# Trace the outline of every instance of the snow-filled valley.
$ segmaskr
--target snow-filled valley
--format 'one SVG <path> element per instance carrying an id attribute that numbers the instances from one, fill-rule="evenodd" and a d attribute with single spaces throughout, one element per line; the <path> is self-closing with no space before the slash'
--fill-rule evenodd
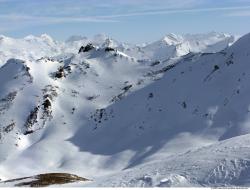
<path id="1" fill-rule="evenodd" d="M 250 166 L 250 101 L 249 97 L 250 65 L 250 34 L 237 38 L 231 35 L 212 32 L 207 34 L 193 34 L 181 35 L 169 34 L 156 42 L 139 45 L 120 42 L 104 35 L 98 35 L 91 38 L 73 36 L 64 42 L 55 41 L 49 35 L 35 36 L 28 36 L 22 39 L 15 39 L 0 35 L 0 186 L 10 186 L 19 185 L 14 181 L 8 180 L 48 173 L 71 173 L 90 180 L 74 181 L 62 186 L 121 187 L 175 187 L 206 186 L 210 187 L 231 186 L 249 186 Z"/>

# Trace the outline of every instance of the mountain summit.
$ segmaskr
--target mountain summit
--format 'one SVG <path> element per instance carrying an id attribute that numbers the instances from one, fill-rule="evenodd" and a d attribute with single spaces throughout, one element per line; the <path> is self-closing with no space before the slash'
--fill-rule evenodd
<path id="1" fill-rule="evenodd" d="M 250 34 L 246 35 L 237 40 L 234 36 L 212 32 L 208 34 L 182 35 L 169 34 L 158 41 L 142 46 L 119 42 L 102 34 L 91 39 L 75 35 L 65 42 L 57 42 L 46 34 L 39 37 L 29 36 L 23 39 L 14 39 L 3 36 L 0 37 L 0 116 L 0 177 L 3 181 L 0 186 L 10 186 L 40 183 L 41 177 L 52 176 L 62 184 L 62 179 L 73 186 L 165 187 L 210 186 L 249 186 L 249 131 L 250 108 L 249 93 L 250 68 L 248 62 L 250 54 Z"/>

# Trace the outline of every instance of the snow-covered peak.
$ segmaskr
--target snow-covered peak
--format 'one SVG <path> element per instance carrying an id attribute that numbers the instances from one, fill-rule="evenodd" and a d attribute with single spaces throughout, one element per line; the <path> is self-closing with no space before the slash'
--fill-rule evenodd
<path id="1" fill-rule="evenodd" d="M 1 67 L 0 70 L 0 99 L 4 97 L 3 96 L 14 91 L 18 91 L 19 86 L 23 85 L 26 83 L 24 81 L 25 79 L 31 81 L 32 79 L 29 73 L 29 68 L 26 66 L 24 61 L 23 60 L 15 59 L 9 59 L 6 63 L 6 64 Z"/>
<path id="2" fill-rule="evenodd" d="M 42 34 L 41 36 L 37 36 L 29 35 L 22 39 L 17 39 L 1 36 L 0 59 L 0 65 L 3 65 L 9 58 L 30 59 L 38 59 L 42 57 L 57 56 L 61 54 L 77 53 L 81 46 L 86 46 L 89 42 L 97 47 L 110 47 L 115 48 L 131 57 L 138 59 L 161 60 L 166 60 L 170 58 L 179 57 L 187 54 L 191 52 L 217 52 L 222 50 L 232 44 L 236 40 L 233 36 L 226 34 L 214 33 L 202 34 L 192 34 L 183 35 L 169 34 L 160 40 L 143 46 L 138 46 L 126 43 L 122 43 L 104 34 L 98 34 L 91 38 L 87 38 L 82 36 L 73 36 L 64 42 L 55 41 L 53 38 L 46 34 Z"/>
<path id="3" fill-rule="evenodd" d="M 31 41 L 29 42 L 36 41 L 41 41 L 46 42 L 52 44 L 50 43 L 54 43 L 54 41 L 52 37 L 47 34 L 43 34 L 40 36 L 29 35 L 25 37 L 24 36 L 24 40 Z"/>
<path id="4" fill-rule="evenodd" d="M 182 56 L 187 54 L 191 52 L 195 53 L 200 52 L 208 53 L 212 53 L 220 51 L 226 48 L 230 45 L 235 42 L 235 37 L 231 35 L 227 34 L 224 34 L 213 32 L 205 34 L 192 34 L 180 35 L 170 34 L 166 35 L 163 39 L 160 40 L 147 45 L 144 48 L 143 46 L 143 50 L 150 60 L 151 59 L 165 60 L 170 58 Z"/>
<path id="5" fill-rule="evenodd" d="M 62 53 L 62 43 L 60 43 L 52 39 L 49 35 L 44 34 L 40 36 L 36 36 L 30 35 L 22 39 L 16 39 L 2 36 L 2 40 L 0 40 L 0 66 L 4 64 L 8 59 L 12 58 L 21 59 L 25 60 L 38 59 L 45 56 L 54 56 Z"/>
<path id="6" fill-rule="evenodd" d="M 183 41 L 183 37 L 172 33 L 167 35 L 161 40 L 164 42 L 168 45 L 176 45 L 182 42 Z"/>
<path id="7" fill-rule="evenodd" d="M 247 63 L 249 59 L 249 35 L 243 37 L 232 46 L 227 48 L 235 40 L 231 35 L 211 33 L 203 35 L 179 35 L 169 34 L 163 39 L 144 46 L 122 44 L 106 36 L 93 39 L 76 38 L 68 42 L 52 42 L 49 36 L 36 37 L 32 36 L 25 39 L 4 38 L 0 48 L 0 58 L 9 60 L 0 69 L 0 176 L 2 180 L 35 175 L 42 173 L 69 172 L 94 180 L 86 185 L 166 186 L 183 185 L 194 185 L 201 186 L 224 184 L 237 185 L 236 181 L 244 175 L 247 183 L 249 168 L 249 135 L 241 141 L 238 136 L 250 133 L 249 123 L 250 119 L 249 83 L 250 67 Z M 17 59 L 8 59 L 14 57 L 21 57 Z M 231 143 L 224 143 L 228 139 Z"/>

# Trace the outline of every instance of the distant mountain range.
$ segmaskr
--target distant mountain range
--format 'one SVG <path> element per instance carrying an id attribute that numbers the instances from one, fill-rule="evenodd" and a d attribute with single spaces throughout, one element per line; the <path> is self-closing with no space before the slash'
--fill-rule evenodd
<path id="1" fill-rule="evenodd" d="M 84 177 L 79 182 L 69 180 L 70 184 L 57 183 L 61 186 L 88 186 L 101 187 L 105 186 L 132 187 L 181 187 L 206 186 L 210 187 L 233 186 L 249 186 L 250 166 L 250 146 L 249 141 L 250 123 L 250 88 L 249 84 L 250 78 L 250 34 L 239 38 L 226 34 L 212 32 L 207 34 L 168 35 L 156 42 L 140 45 L 119 42 L 105 35 L 98 35 L 90 39 L 82 36 L 73 36 L 64 42 L 56 41 L 46 34 L 39 37 L 29 36 L 22 39 L 15 39 L 0 35 L 0 170 L 1 186 L 11 186 L 18 185 L 16 180 L 4 182 L 5 180 L 21 178 L 23 186 L 32 184 L 24 180 L 39 179 L 46 173 L 70 173 Z"/>

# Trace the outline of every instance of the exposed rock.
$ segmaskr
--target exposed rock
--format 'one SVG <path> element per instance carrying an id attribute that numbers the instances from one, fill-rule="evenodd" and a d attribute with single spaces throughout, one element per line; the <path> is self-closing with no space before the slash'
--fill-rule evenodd
<path id="1" fill-rule="evenodd" d="M 49 99 L 48 98 L 46 99 L 45 100 L 43 104 L 45 110 L 49 109 L 51 107 L 51 103 Z"/>
<path id="2" fill-rule="evenodd" d="M 85 52 L 87 52 L 93 49 L 94 49 L 94 48 L 93 44 L 90 43 L 85 46 L 81 46 L 78 53 Z"/>
<path id="3" fill-rule="evenodd" d="M 73 174 L 63 173 L 47 173 L 45 174 L 41 174 L 33 176 L 20 178 L 8 180 L 3 182 L 4 183 L 14 183 L 16 182 L 15 186 L 22 187 L 45 187 L 51 185 L 61 184 L 72 183 L 82 181 L 88 181 L 90 180 Z"/>
<path id="4" fill-rule="evenodd" d="M 64 68 L 63 67 L 59 67 L 58 71 L 55 73 L 55 78 L 60 78 L 65 77 Z"/>
<path id="5" fill-rule="evenodd" d="M 106 52 L 115 51 L 115 49 L 110 47 L 106 47 L 105 50 Z"/>
<path id="6" fill-rule="evenodd" d="M 122 88 L 122 91 L 123 89 L 126 93 L 130 88 L 132 88 L 133 85 L 128 85 Z"/>
<path id="7" fill-rule="evenodd" d="M 7 133 L 11 132 L 13 130 L 15 126 L 15 122 L 12 123 L 8 125 L 3 128 L 3 131 Z"/>
<path id="8" fill-rule="evenodd" d="M 159 62 L 161 61 L 156 60 L 158 61 L 153 61 L 155 62 L 151 63 L 151 66 L 155 66 L 161 63 Z"/>
<path id="9" fill-rule="evenodd" d="M 26 120 L 25 124 L 24 125 L 26 129 L 30 129 L 37 121 L 38 114 L 39 108 L 37 105 L 30 113 Z"/>

